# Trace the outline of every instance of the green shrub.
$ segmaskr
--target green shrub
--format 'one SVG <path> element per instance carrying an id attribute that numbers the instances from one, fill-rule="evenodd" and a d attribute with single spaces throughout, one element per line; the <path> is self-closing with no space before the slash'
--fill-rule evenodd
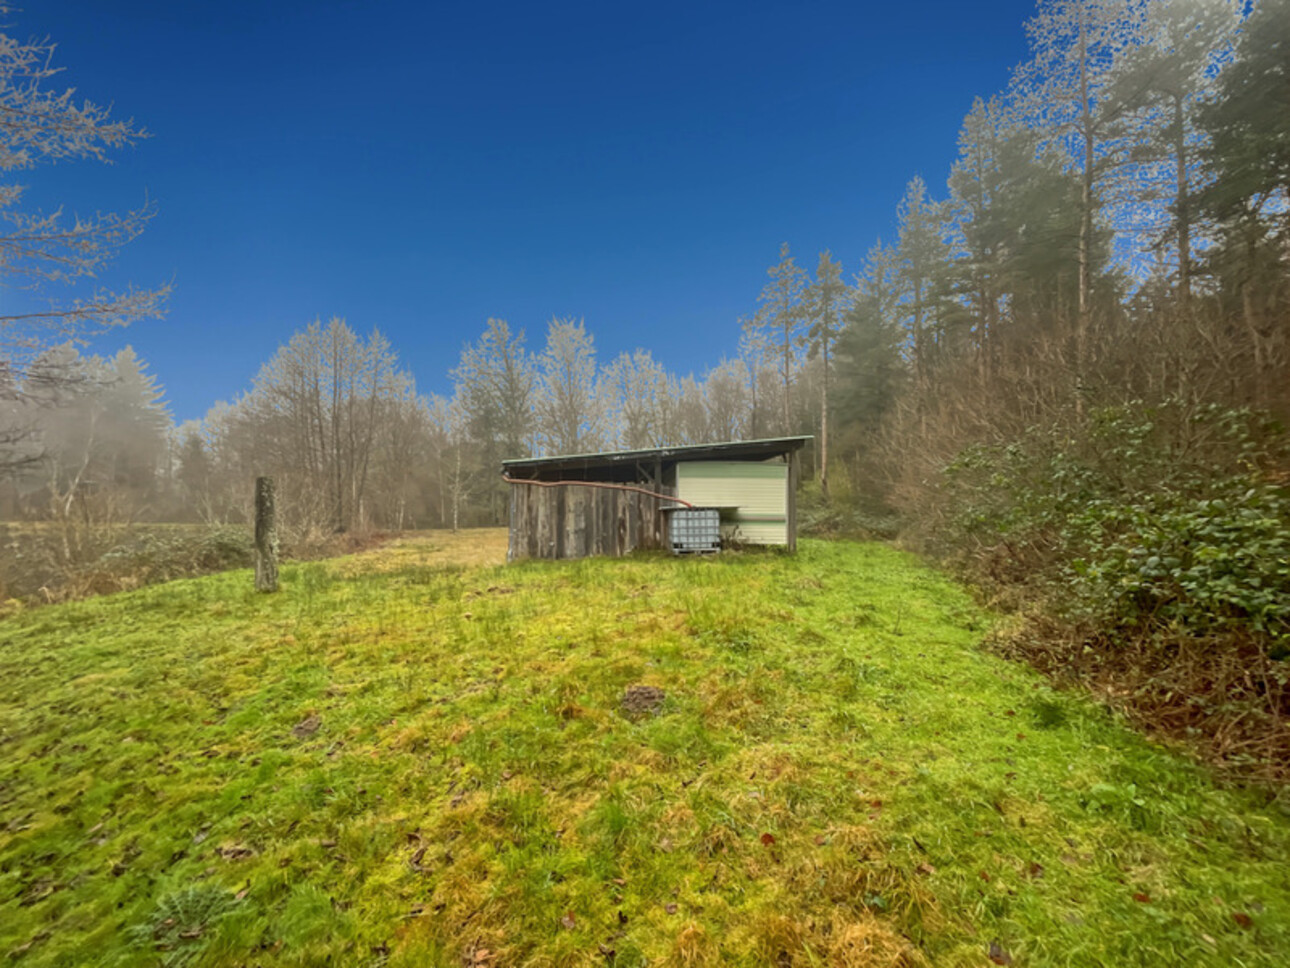
<path id="1" fill-rule="evenodd" d="M 1072 530 L 1083 539 L 1084 553 L 1062 568 L 1072 579 L 1073 607 L 1094 619 L 1123 626 L 1152 621 L 1179 625 L 1194 633 L 1248 629 L 1274 641 L 1290 634 L 1290 502 L 1276 489 L 1266 485 L 1249 487 L 1247 479 L 1214 482 L 1209 498 L 1184 498 L 1169 494 L 1149 495 L 1129 506 L 1105 501 L 1092 502 L 1072 523 Z"/>
<path id="2" fill-rule="evenodd" d="M 1277 655 L 1290 632 L 1290 500 L 1281 474 L 1289 464 L 1282 427 L 1248 410 L 1187 406 L 1173 400 L 1154 407 L 1138 402 L 1095 411 L 1080 428 L 1032 428 L 1022 439 L 1002 446 L 977 446 L 964 450 L 946 471 L 945 486 L 950 522 L 944 536 L 949 550 L 968 562 L 1010 562 L 1014 568 L 994 567 L 993 576 L 1049 588 L 1053 604 L 1068 617 L 1103 628 L 1140 630 L 1165 627 L 1194 636 L 1229 631 L 1255 635 Z"/>

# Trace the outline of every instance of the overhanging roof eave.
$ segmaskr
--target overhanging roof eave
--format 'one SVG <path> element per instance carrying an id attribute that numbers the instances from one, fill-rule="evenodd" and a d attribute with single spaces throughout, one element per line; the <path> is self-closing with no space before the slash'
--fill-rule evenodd
<path id="1" fill-rule="evenodd" d="M 667 461 L 712 458 L 755 460 L 790 454 L 804 446 L 813 437 L 801 436 L 723 442 L 711 444 L 689 445 L 597 453 L 566 455 L 536 458 L 519 458 L 502 461 L 503 471 L 579 469 L 586 470 L 600 466 L 608 467 L 628 463 L 660 460 Z"/>

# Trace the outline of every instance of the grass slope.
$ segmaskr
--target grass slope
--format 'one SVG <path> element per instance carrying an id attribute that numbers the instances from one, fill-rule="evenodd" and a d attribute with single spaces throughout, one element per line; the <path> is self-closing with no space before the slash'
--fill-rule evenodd
<path id="1" fill-rule="evenodd" d="M 498 535 L 473 534 L 449 548 L 440 537 L 339 561 L 286 567 L 282 594 L 257 597 L 244 571 L 23 613 L 0 624 L 0 951 L 22 965 L 915 965 L 1280 965 L 1290 945 L 1289 819 L 1212 785 L 1200 771 L 1121 727 L 1105 713 L 976 648 L 986 619 L 960 590 L 886 546 L 806 542 L 800 556 L 757 555 L 456 566 L 458 552 L 482 562 L 497 554 Z M 658 715 L 628 720 L 619 701 L 631 684 L 657 685 L 668 694 Z"/>

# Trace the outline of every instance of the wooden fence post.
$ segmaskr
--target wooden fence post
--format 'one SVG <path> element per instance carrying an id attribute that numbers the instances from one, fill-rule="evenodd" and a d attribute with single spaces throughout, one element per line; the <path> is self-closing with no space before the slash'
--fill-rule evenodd
<path id="1" fill-rule="evenodd" d="M 255 589 L 262 592 L 273 592 L 278 590 L 278 558 L 279 546 L 276 525 L 274 481 L 272 477 L 257 477 L 255 488 Z"/>

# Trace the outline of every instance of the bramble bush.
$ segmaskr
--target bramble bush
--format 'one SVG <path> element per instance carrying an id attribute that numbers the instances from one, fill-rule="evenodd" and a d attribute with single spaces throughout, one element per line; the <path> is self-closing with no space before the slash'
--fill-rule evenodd
<path id="1" fill-rule="evenodd" d="M 1251 411 L 1169 401 L 1155 406 L 1137 402 L 1094 411 L 1079 432 L 1057 427 L 1031 429 L 1022 439 L 1006 445 L 968 447 L 947 469 L 944 483 L 950 524 L 942 536 L 951 552 L 996 580 L 1042 587 L 1059 613 L 1088 627 L 1125 633 L 1161 630 L 1190 637 L 1232 632 L 1254 636 L 1274 659 L 1285 657 L 1290 639 L 1290 503 L 1285 472 L 1290 465 L 1284 432 L 1274 421 Z"/>
<path id="2" fill-rule="evenodd" d="M 81 557 L 68 557 L 60 528 L 38 523 L 0 525 L 0 598 L 52 601 L 117 591 L 170 580 L 251 565 L 253 558 L 252 540 L 247 529 L 234 527 L 202 528 L 191 526 L 141 525 L 116 528 L 95 536 L 96 541 L 78 541 Z"/>

